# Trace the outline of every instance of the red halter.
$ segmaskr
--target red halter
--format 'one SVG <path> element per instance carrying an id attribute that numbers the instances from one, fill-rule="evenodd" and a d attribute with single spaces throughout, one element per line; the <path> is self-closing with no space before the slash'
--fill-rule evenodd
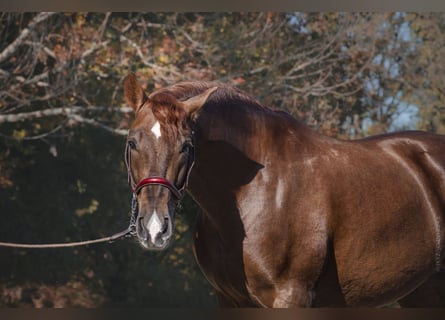
<path id="1" fill-rule="evenodd" d="M 172 193 L 178 200 L 182 200 L 182 194 L 171 182 L 164 178 L 160 177 L 148 177 L 143 179 L 134 187 L 133 192 L 137 195 L 140 191 L 140 190 L 146 186 L 151 185 L 160 185 L 169 189 Z"/>

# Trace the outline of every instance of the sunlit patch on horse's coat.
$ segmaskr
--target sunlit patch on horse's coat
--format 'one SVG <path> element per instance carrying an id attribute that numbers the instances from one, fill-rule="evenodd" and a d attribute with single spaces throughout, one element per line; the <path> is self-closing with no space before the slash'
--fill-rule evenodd
<path id="1" fill-rule="evenodd" d="M 283 204 L 284 199 L 285 187 L 283 182 L 282 179 L 279 179 L 277 184 L 276 191 L 275 201 L 277 209 L 281 209 Z"/>

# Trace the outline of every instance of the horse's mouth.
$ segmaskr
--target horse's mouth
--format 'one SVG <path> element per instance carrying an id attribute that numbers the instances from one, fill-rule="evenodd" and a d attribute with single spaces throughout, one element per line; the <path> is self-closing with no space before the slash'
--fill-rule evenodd
<path id="1" fill-rule="evenodd" d="M 157 251 L 165 250 L 169 245 L 173 234 L 173 223 L 169 218 L 165 218 L 162 227 L 159 232 L 151 230 L 148 228 L 142 225 L 143 218 L 139 220 L 140 222 L 138 226 L 137 234 L 138 240 L 144 249 L 150 250 Z"/>
<path id="2" fill-rule="evenodd" d="M 141 239 L 139 237 L 139 241 L 143 248 L 152 251 L 160 251 L 164 250 L 168 247 L 170 243 L 170 239 L 166 239 L 166 240 L 161 239 L 160 241 L 155 241 L 157 242 L 153 243 L 149 240 Z"/>

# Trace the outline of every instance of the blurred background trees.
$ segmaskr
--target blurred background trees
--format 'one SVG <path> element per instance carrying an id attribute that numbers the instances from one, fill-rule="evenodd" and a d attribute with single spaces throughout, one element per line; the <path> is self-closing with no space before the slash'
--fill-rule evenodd
<path id="1" fill-rule="evenodd" d="M 250 93 L 267 106 L 288 111 L 321 133 L 344 139 L 354 138 L 401 129 L 421 129 L 445 134 L 445 60 L 445 15 L 441 13 L 219 13 L 0 13 L 0 215 L 0 240 L 33 242 L 74 241 L 108 235 L 127 227 L 130 197 L 123 160 L 125 135 L 133 115 L 123 101 L 122 80 L 131 71 L 136 72 L 147 91 L 183 80 L 205 80 L 229 83 Z M 145 252 L 131 240 L 82 248 L 35 251 L 0 249 L 0 306 L 215 306 L 214 294 L 194 262 L 191 252 L 191 231 L 198 208 L 188 197 L 177 223 L 175 244 L 167 251 L 160 253 Z"/>

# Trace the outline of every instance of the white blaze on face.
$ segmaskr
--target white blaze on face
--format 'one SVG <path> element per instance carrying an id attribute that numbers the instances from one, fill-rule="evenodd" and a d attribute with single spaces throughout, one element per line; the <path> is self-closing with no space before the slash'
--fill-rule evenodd
<path id="1" fill-rule="evenodd" d="M 162 231 L 162 223 L 158 217 L 156 211 L 154 211 L 152 216 L 147 224 L 147 229 L 149 232 L 150 237 L 153 244 L 155 243 L 156 236 Z"/>
<path id="2" fill-rule="evenodd" d="M 151 131 L 156 137 L 157 138 L 159 139 L 161 136 L 161 129 L 159 121 L 156 121 L 156 122 L 153 126 L 151 130 Z"/>

